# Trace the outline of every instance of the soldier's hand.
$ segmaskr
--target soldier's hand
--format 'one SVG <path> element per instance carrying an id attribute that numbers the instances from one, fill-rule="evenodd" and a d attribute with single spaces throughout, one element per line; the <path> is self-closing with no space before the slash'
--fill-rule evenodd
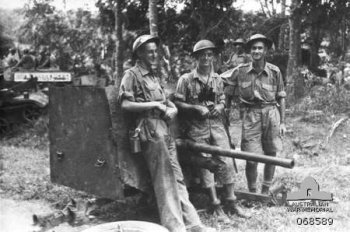
<path id="1" fill-rule="evenodd" d="M 165 118 L 166 120 L 170 120 L 174 119 L 177 113 L 178 112 L 176 108 L 167 107 L 165 113 Z"/>
<path id="2" fill-rule="evenodd" d="M 165 104 L 162 102 L 155 102 L 155 108 L 159 110 L 160 110 L 160 111 L 165 113 L 167 108 Z"/>
<path id="3" fill-rule="evenodd" d="M 217 104 L 210 112 L 211 115 L 216 117 L 220 115 L 220 113 L 221 115 L 224 109 L 224 105 L 222 104 Z"/>
<path id="4" fill-rule="evenodd" d="M 196 105 L 195 108 L 201 117 L 203 118 L 207 117 L 209 113 L 210 113 L 208 108 L 204 106 Z"/>
<path id="5" fill-rule="evenodd" d="M 281 123 L 280 126 L 280 135 L 283 136 L 284 136 L 286 131 L 286 127 L 284 123 Z"/>

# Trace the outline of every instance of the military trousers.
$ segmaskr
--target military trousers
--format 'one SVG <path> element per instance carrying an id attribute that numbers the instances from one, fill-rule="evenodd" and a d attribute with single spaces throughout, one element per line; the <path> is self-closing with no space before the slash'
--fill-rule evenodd
<path id="1" fill-rule="evenodd" d="M 217 146 L 226 149 L 230 149 L 230 143 L 224 126 L 221 118 L 217 118 L 213 119 L 206 119 L 203 127 L 207 127 L 207 133 L 201 133 L 206 130 L 202 128 L 198 129 L 198 134 L 193 130 L 190 136 L 190 139 L 196 142 L 211 145 Z M 234 175 L 235 175 L 233 163 L 233 159 L 229 157 L 215 156 L 215 158 L 225 163 L 225 168 L 221 169 L 215 173 L 210 172 L 209 170 L 204 168 L 200 169 L 200 173 L 201 183 L 204 188 L 210 188 L 215 187 L 216 182 L 220 185 L 230 184 L 234 183 Z M 212 157 L 212 154 L 201 153 L 200 155 L 204 157 Z"/>
<path id="2" fill-rule="evenodd" d="M 183 232 L 187 229 L 189 230 L 193 227 L 202 225 L 196 210 L 190 201 L 187 189 L 185 185 L 184 179 L 181 168 L 178 161 L 176 146 L 174 139 L 168 134 L 168 128 L 164 121 L 160 119 L 147 119 L 147 124 L 154 129 L 148 137 L 147 141 L 142 141 L 142 146 L 143 154 L 149 169 L 156 198 L 159 213 L 162 225 L 164 226 L 172 232 Z"/>

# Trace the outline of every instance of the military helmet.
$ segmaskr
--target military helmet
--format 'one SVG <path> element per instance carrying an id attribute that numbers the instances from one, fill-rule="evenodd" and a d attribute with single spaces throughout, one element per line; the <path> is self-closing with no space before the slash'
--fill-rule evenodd
<path id="1" fill-rule="evenodd" d="M 265 43 L 266 46 L 270 49 L 272 46 L 272 42 L 273 44 L 272 40 L 269 39 L 265 36 L 261 34 L 256 34 L 252 35 L 247 43 L 247 49 L 250 49 L 253 43 L 257 41 L 261 41 Z"/>
<path id="2" fill-rule="evenodd" d="M 193 53 L 191 54 L 194 54 L 202 50 L 207 49 L 216 49 L 216 47 L 213 42 L 203 39 L 205 40 L 201 40 L 196 43 L 193 48 Z"/>
<path id="3" fill-rule="evenodd" d="M 245 45 L 245 41 L 241 38 L 236 39 L 232 44 L 235 45 L 236 45 L 240 44 Z"/>
<path id="4" fill-rule="evenodd" d="M 159 42 L 159 38 L 156 36 L 145 34 L 147 35 L 142 35 L 140 36 L 134 41 L 132 49 L 133 53 L 135 53 L 140 46 L 148 42 L 155 42 L 157 45 Z"/>

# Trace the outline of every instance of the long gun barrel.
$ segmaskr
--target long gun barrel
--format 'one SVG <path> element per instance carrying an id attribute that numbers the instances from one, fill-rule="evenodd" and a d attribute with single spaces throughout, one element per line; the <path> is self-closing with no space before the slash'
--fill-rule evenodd
<path id="1" fill-rule="evenodd" d="M 205 144 L 199 143 L 184 139 L 176 139 L 176 145 L 182 149 L 193 150 L 191 151 L 202 152 L 220 156 L 224 156 L 239 159 L 264 163 L 271 164 L 288 168 L 293 168 L 295 163 L 294 164 L 294 159 L 290 159 L 274 157 L 248 152 L 241 151 L 229 149 L 224 149 L 217 146 L 213 146 Z"/>

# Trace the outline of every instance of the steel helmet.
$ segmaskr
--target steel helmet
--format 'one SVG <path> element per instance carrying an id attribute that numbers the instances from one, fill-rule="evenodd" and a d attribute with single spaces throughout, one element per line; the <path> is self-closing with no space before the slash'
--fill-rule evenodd
<path id="1" fill-rule="evenodd" d="M 212 42 L 208 40 L 201 40 L 199 41 L 194 45 L 193 50 L 193 54 L 197 53 L 199 51 L 206 49 L 216 49 L 216 47 L 213 42 Z"/>
<path id="2" fill-rule="evenodd" d="M 232 44 L 235 45 L 236 45 L 240 44 L 245 45 L 245 41 L 241 38 L 236 39 Z"/>
<path id="3" fill-rule="evenodd" d="M 156 36 L 150 35 L 146 34 L 148 35 L 142 35 L 140 36 L 134 41 L 132 49 L 133 53 L 135 53 L 140 46 L 148 42 L 155 42 L 157 45 L 159 42 L 159 38 Z"/>
<path id="4" fill-rule="evenodd" d="M 253 35 L 252 35 L 247 43 L 247 49 L 250 49 L 253 43 L 257 41 L 261 41 L 264 42 L 269 49 L 272 47 L 272 42 L 273 44 L 272 40 L 269 39 L 265 36 L 261 34 L 255 34 Z"/>

